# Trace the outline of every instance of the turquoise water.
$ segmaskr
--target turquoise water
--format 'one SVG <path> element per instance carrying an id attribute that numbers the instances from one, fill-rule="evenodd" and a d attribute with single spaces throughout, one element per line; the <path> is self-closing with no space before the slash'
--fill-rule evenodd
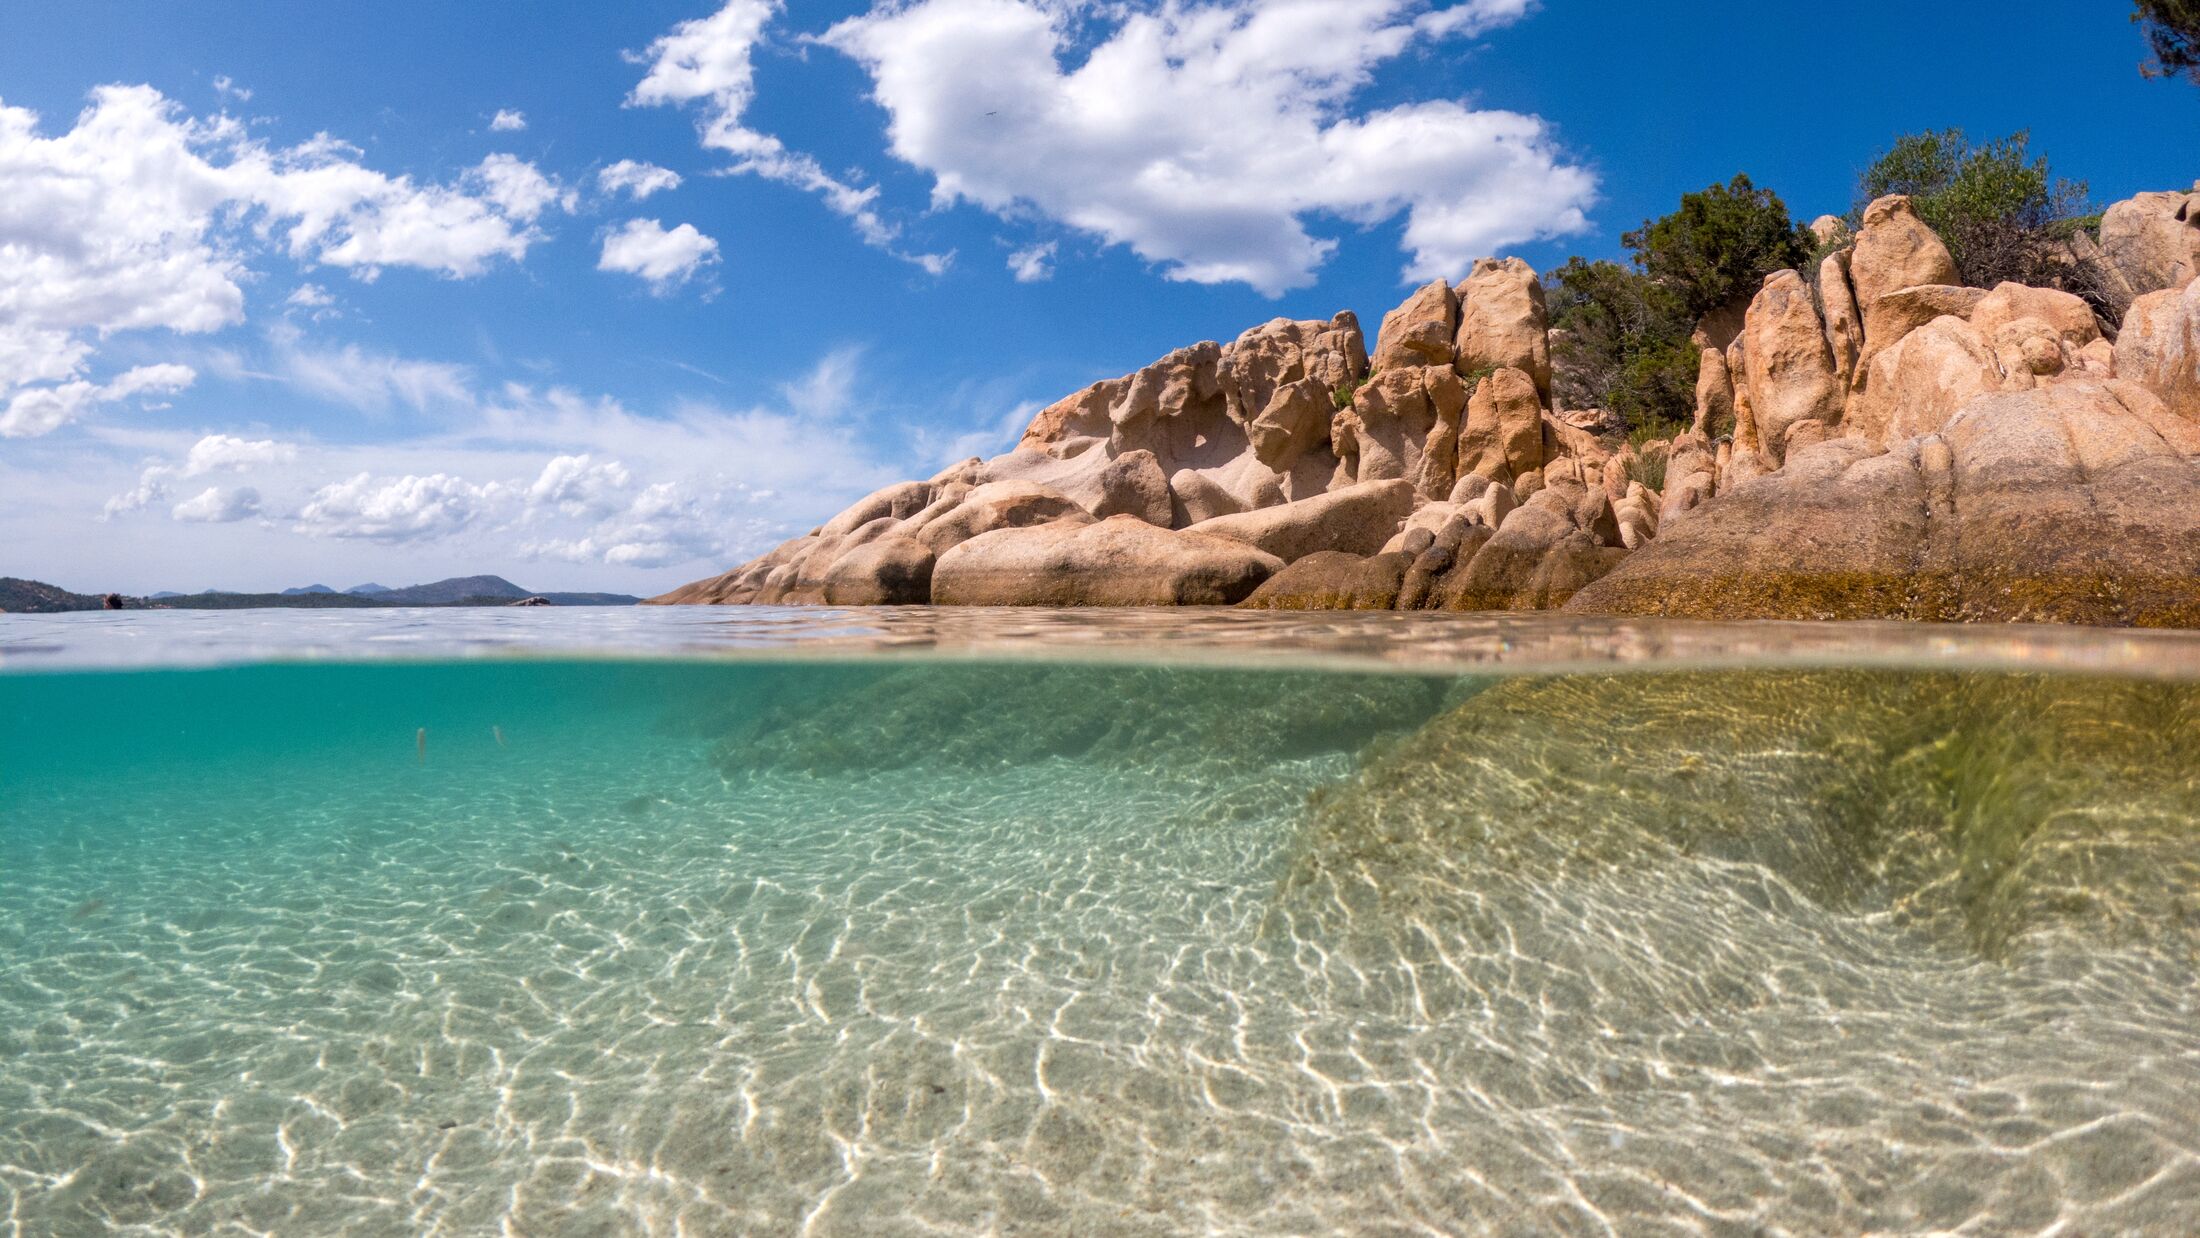
<path id="1" fill-rule="evenodd" d="M 1225 636 L 1099 617 L 1109 661 L 1071 661 L 1049 616 L 978 650 L 845 616 L 818 619 L 825 646 L 786 639 L 768 614 L 746 629 L 557 629 L 572 645 L 657 642 L 650 661 L 459 657 L 453 617 L 330 628 L 1 621 L 0 728 L 0 1232 L 524 1234 L 2186 1232 L 2200 1202 L 2200 702 L 2188 645 L 2099 634 L 1749 632 L 1765 649 L 1695 628 L 1452 628 L 1450 653 L 1398 660 L 1396 628 L 1231 627 Z M 308 631 L 320 660 L 266 662 Z M 425 660 L 373 660 L 374 637 Z"/>

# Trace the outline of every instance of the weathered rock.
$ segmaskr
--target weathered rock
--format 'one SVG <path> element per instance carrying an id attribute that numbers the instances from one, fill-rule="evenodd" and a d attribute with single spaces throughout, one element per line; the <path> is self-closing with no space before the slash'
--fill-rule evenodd
<path id="1" fill-rule="evenodd" d="M 1544 467 L 1544 424 L 1539 397 L 1530 373 L 1509 366 L 1496 371 L 1479 382 L 1469 402 L 1458 448 L 1459 472 L 1507 482 Z"/>
<path id="2" fill-rule="evenodd" d="M 1409 299 L 1384 317 L 1373 359 L 1374 369 L 1421 366 L 1451 366 L 1455 359 L 1455 341 L 1459 332 L 1459 300 L 1446 281 L 1437 279 L 1415 291 Z"/>
<path id="3" fill-rule="evenodd" d="M 1829 247 L 1847 245 L 1854 237 L 1846 221 L 1837 216 L 1827 214 L 1816 218 L 1807 227 L 1820 246 Z"/>
<path id="4" fill-rule="evenodd" d="M 1320 551 L 1340 551 L 1356 555 L 1377 554 L 1413 509 L 1415 494 L 1413 484 L 1396 479 L 1363 483 L 1283 505 L 1211 519 L 1188 527 L 1185 532 L 1230 540 L 1252 546 L 1288 563 Z"/>
<path id="5" fill-rule="evenodd" d="M 1966 318 L 1990 340 L 2003 325 L 2023 319 L 2035 319 L 2047 323 L 2074 349 L 2082 349 L 2102 337 L 2098 322 L 2091 307 L 2082 299 L 2070 293 L 2004 282 L 1978 299 Z"/>
<path id="6" fill-rule="evenodd" d="M 1166 467 L 1178 464 L 1173 444 L 1195 438 L 1220 418 L 1225 419 L 1220 370 L 1222 354 L 1217 343 L 1203 342 L 1173 352 L 1132 374 L 1095 384 L 1039 412 L 1019 442 L 1018 448 L 1040 451 L 1081 438 L 1105 439 L 1117 453 L 1141 448 L 1153 451 Z"/>
<path id="7" fill-rule="evenodd" d="M 1987 294 L 1983 290 L 1953 285 L 1926 285 L 1895 290 L 1878 298 L 1864 308 L 1864 332 L 1867 343 L 1859 358 L 1857 376 L 1868 384 L 1871 365 L 1876 356 L 1897 344 L 1912 331 L 1940 317 L 1949 316 L 1967 320 Z"/>
<path id="8" fill-rule="evenodd" d="M 1643 493 L 1630 493 L 1614 503 L 1613 510 L 1623 546 L 1630 550 L 1637 549 L 1656 536 L 1658 525 L 1658 517 L 1655 507 Z"/>
<path id="9" fill-rule="evenodd" d="M 1087 508 L 1097 518 L 1103 519 L 1120 514 L 1131 514 L 1150 524 L 1169 528 L 1173 518 L 1172 496 L 1166 476 L 1152 452 L 1133 450 L 1116 457 L 1100 470 L 1098 478 L 1099 498 Z"/>
<path id="10" fill-rule="evenodd" d="M 932 597 L 937 605 L 1050 606 L 1230 605 L 1242 600 L 1283 566 L 1281 561 L 1241 542 L 1184 531 L 1166 531 L 1125 514 L 1082 526 L 1064 522 L 1031 527 L 999 529 L 973 538 L 940 555 L 933 572 Z"/>
<path id="11" fill-rule="evenodd" d="M 1668 522 L 1657 538 L 1567 605 L 1573 611 L 1732 618 L 1901 619 L 1932 621 L 2042 621 L 2189 627 L 2200 625 L 2200 546 L 2193 499 L 2200 490 L 2200 425 L 2176 416 L 2135 383 L 2072 380 L 2027 391 L 1989 394 L 1966 405 L 1936 434 L 1901 441 L 1890 452 L 1848 437 L 1798 454 L 1781 473 L 1741 484 L 1681 522 Z"/>
<path id="12" fill-rule="evenodd" d="M 834 606 L 921 605 L 930 602 L 930 583 L 936 557 L 930 548 L 910 537 L 888 534 L 841 554 L 824 574 L 822 589 L 825 602 Z"/>
<path id="13" fill-rule="evenodd" d="M 1699 360 L 1699 373 L 1696 388 L 1696 409 L 1693 424 L 1693 430 L 1707 435 L 1719 432 L 1715 427 L 1724 427 L 1731 424 L 1734 414 L 1734 392 L 1724 353 L 1716 349 L 1702 349 Z"/>
<path id="14" fill-rule="evenodd" d="M 2038 318 L 2021 318 L 1999 324 L 1987 335 L 2002 377 L 2002 390 L 2020 390 L 2037 385 L 2079 367 L 2078 353 L 2054 326 Z"/>
<path id="15" fill-rule="evenodd" d="M 1519 370 L 1530 376 L 1541 402 L 1548 402 L 1551 378 L 1546 307 L 1542 284 L 1533 268 L 1518 258 L 1479 260 L 1457 290 L 1460 302 L 1460 326 L 1456 348 L 1458 372 L 1469 377 L 1504 367 Z"/>
<path id="16" fill-rule="evenodd" d="M 2100 229 L 2100 246 L 2108 263 L 2118 272 L 2135 297 L 2158 291 L 2179 291 L 2200 275 L 2200 183 L 2189 192 L 2147 192 L 2113 205 L 2104 213 Z"/>
<path id="17" fill-rule="evenodd" d="M 1489 537 L 1463 566 L 1454 568 L 1438 582 L 1430 600 L 1437 608 L 1459 611 L 1551 609 L 1612 569 L 1628 552 L 1601 546 L 1576 524 L 1559 504 L 1538 504 L 1534 497 L 1509 515 L 1502 527 Z"/>
<path id="18" fill-rule="evenodd" d="M 1389 610 L 1395 605 L 1410 558 L 1402 554 L 1382 554 L 1365 558 L 1340 552 L 1317 552 L 1284 567 L 1238 605 L 1245 609 L 1286 610 Z"/>
<path id="19" fill-rule="evenodd" d="M 1280 387 L 1248 428 L 1252 450 L 1261 463 L 1277 473 L 1287 473 L 1309 453 L 1327 446 L 1332 418 L 1336 412 L 1334 391 L 1319 379 L 1309 378 Z"/>
<path id="20" fill-rule="evenodd" d="M 929 482 L 905 482 L 883 488 L 863 498 L 820 527 L 819 534 L 826 537 L 841 537 L 874 520 L 884 517 L 900 519 L 916 514 L 930 504 L 938 493 L 938 487 Z"/>
<path id="21" fill-rule="evenodd" d="M 1430 605 L 1442 580 L 1456 569 L 1469 562 L 1494 535 L 1494 529 L 1455 515 L 1432 537 L 1428 545 L 1418 550 L 1402 580 L 1395 604 L 1401 611 L 1422 609 Z"/>
<path id="22" fill-rule="evenodd" d="M 1665 486 L 1659 508 L 1659 520 L 1681 517 L 1716 495 L 1718 488 L 1717 452 L 1706 435 L 1692 431 L 1677 438 L 1670 447 L 1666 467 Z"/>
<path id="23" fill-rule="evenodd" d="M 1775 465 L 1783 459 L 1783 445 L 1792 426 L 1808 420 L 1830 425 L 1840 421 L 1844 395 L 1834 376 L 1834 362 L 1808 286 L 1795 271 L 1780 271 L 1767 276 L 1749 311 L 1743 338 L 1743 374 L 1760 448 Z"/>
<path id="24" fill-rule="evenodd" d="M 1028 481 L 993 481 L 972 489 L 953 510 L 927 521 L 914 537 L 937 556 L 965 541 L 991 531 L 1056 523 L 1081 525 L 1093 523 L 1094 517 L 1086 508 L 1051 487 Z"/>
<path id="25" fill-rule="evenodd" d="M 1332 423 L 1332 445 L 1340 460 L 1340 481 L 1346 484 L 1398 479 L 1419 483 L 1424 475 L 1423 460 L 1430 435 L 1442 421 L 1456 426 L 1467 398 L 1463 384 L 1449 367 L 1411 367 L 1379 371 L 1355 393 L 1352 407 L 1338 414 Z"/>
<path id="26" fill-rule="evenodd" d="M 1884 347 L 1872 334 L 1872 306 L 1879 298 L 1901 289 L 1932 285 L 1954 285 L 1960 282 L 1953 260 L 1943 242 L 1917 214 L 1908 196 L 1888 195 L 1869 204 L 1848 265 L 1856 302 L 1864 314 L 1865 348 Z"/>
<path id="27" fill-rule="evenodd" d="M 1837 381 L 1845 387 L 1852 384 L 1858 363 L 1863 351 L 1864 331 L 1860 309 L 1856 300 L 1849 274 L 1850 249 L 1843 249 L 1826 257 L 1820 264 L 1818 289 L 1824 312 L 1825 329 Z"/>
<path id="28" fill-rule="evenodd" d="M 2114 347 L 2114 368 L 2116 377 L 2141 384 L 2162 399 L 2171 412 L 2200 422 L 2200 280 L 2194 280 L 2180 292 L 2163 291 L 2147 294 L 2133 302 Z"/>
<path id="29" fill-rule="evenodd" d="M 1275 319 L 1241 334 L 1222 354 L 1218 363 L 1218 382 L 1224 394 L 1229 417 L 1239 424 L 1249 426 L 1265 412 L 1283 388 L 1308 380 L 1330 393 L 1366 377 L 1370 366 L 1357 316 L 1343 311 L 1327 321 Z"/>
<path id="30" fill-rule="evenodd" d="M 1999 389 L 2004 379 L 1992 345 L 1973 326 L 1957 317 L 1943 317 L 1926 324 L 1874 359 L 1870 377 L 1863 390 L 1852 397 L 1844 432 L 1885 447 L 1936 430 L 1961 408 L 1979 396 Z"/>

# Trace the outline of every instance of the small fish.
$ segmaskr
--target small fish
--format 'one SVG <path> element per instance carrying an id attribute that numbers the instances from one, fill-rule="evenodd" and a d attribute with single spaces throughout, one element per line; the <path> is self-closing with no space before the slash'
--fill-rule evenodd
<path id="1" fill-rule="evenodd" d="M 426 750 L 426 727 L 420 727 L 416 733 L 416 763 L 424 766 Z"/>
<path id="2" fill-rule="evenodd" d="M 499 725 L 492 725 L 492 734 L 496 743 L 501 748 L 509 747 Z"/>

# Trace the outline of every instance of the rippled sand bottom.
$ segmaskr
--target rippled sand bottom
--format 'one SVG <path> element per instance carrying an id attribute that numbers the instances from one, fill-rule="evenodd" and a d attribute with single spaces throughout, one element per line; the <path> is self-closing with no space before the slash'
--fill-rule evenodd
<path id="1" fill-rule="evenodd" d="M 2200 1209 L 2200 689 L 1984 677 L 1695 675 L 1484 681 L 1087 668 L 580 666 L 313 667 L 0 680 L 0 1230 L 319 1233 L 1609 1233 L 1911 1230 L 2183 1232 Z"/>

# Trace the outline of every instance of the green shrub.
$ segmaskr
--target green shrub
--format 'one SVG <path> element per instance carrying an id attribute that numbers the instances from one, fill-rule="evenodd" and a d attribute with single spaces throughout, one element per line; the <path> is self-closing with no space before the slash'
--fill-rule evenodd
<path id="1" fill-rule="evenodd" d="M 2062 288 L 2085 296 L 2095 292 L 2088 274 L 2070 261 L 2064 243 L 2088 213 L 2086 184 L 2055 177 L 2045 156 L 2033 156 L 2025 132 L 1975 145 L 1960 128 L 1904 135 L 1873 161 L 1860 178 L 1854 217 L 1874 199 L 1887 194 L 1909 194 L 1920 217 L 1938 233 L 1953 255 L 1962 283 L 1988 289 L 2003 281 Z"/>
<path id="2" fill-rule="evenodd" d="M 2200 0 L 2136 0 L 2132 20 L 2141 24 L 2155 59 L 2141 68 L 2148 77 L 2183 77 L 2200 85 Z"/>
<path id="3" fill-rule="evenodd" d="M 1554 398 L 1561 407 L 1607 409 L 1631 429 L 1685 423 L 1692 417 L 1699 353 L 1690 338 L 1694 323 L 1680 295 L 1646 275 L 1607 261 L 1591 262 L 1577 257 L 1543 277 L 1552 328 Z"/>
<path id="4" fill-rule="evenodd" d="M 1357 391 L 1365 382 L 1361 379 L 1348 379 L 1339 383 L 1332 391 L 1334 406 L 1340 411 L 1351 407 Z"/>
<path id="5" fill-rule="evenodd" d="M 1678 296 L 1683 313 L 1692 319 L 1755 293 L 1766 275 L 1784 269 L 1803 267 L 1817 241 L 1806 229 L 1794 225 L 1782 200 L 1771 191 L 1757 188 L 1746 174 L 1738 174 L 1728 183 L 1683 196 L 1678 210 L 1622 236 L 1642 272 Z"/>

